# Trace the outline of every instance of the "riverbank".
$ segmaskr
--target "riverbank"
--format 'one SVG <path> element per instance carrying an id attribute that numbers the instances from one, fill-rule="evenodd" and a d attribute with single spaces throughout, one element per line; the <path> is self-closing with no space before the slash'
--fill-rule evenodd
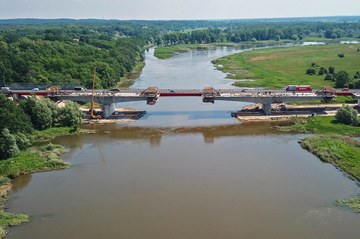
<path id="1" fill-rule="evenodd" d="M 317 135 L 315 136 L 307 137 L 299 141 L 299 142 L 302 147 L 318 157 L 321 161 L 332 164 L 336 167 L 342 171 L 352 179 L 356 180 L 358 183 L 360 180 L 360 141 L 347 136 L 335 135 Z M 340 206 L 345 206 L 350 208 L 354 210 L 355 212 L 360 213 L 360 197 L 355 198 L 338 200 L 336 204 Z"/>
<path id="2" fill-rule="evenodd" d="M 288 131 L 306 133 L 313 133 L 317 135 L 306 137 L 299 141 L 300 145 L 311 153 L 318 157 L 321 161 L 332 164 L 353 179 L 358 182 L 360 181 L 360 141 L 351 137 L 356 137 L 360 136 L 360 127 L 358 126 L 347 125 L 336 122 L 336 118 L 332 116 L 326 117 L 315 116 L 317 117 L 299 118 L 292 118 L 292 126 L 282 126 L 277 128 L 283 131 Z M 336 204 L 340 206 L 345 206 L 350 208 L 356 212 L 360 213 L 360 197 L 355 198 L 338 200 Z"/>
<path id="3" fill-rule="evenodd" d="M 327 45 L 315 45 L 279 48 L 272 48 L 252 51 L 248 51 L 228 56 L 223 57 L 213 61 L 217 68 L 223 72 L 228 74 L 227 78 L 235 80 L 234 85 L 244 87 L 262 87 L 274 89 L 275 88 L 281 89 L 290 84 L 298 84 L 311 85 L 315 88 L 334 84 L 333 82 L 324 80 L 325 75 L 307 75 L 306 70 L 312 67 L 311 64 L 314 63 L 318 66 L 327 69 L 332 66 L 336 72 L 343 70 L 349 73 L 351 77 L 359 70 L 357 65 L 353 62 L 360 62 L 360 54 L 358 51 L 360 44 L 329 44 Z M 339 53 L 344 54 L 344 59 L 338 56 Z"/>
<path id="4" fill-rule="evenodd" d="M 18 156 L 5 160 L 0 160 L 0 238 L 4 238 L 6 236 L 6 232 L 9 227 L 21 224 L 30 220 L 30 216 L 23 214 L 17 214 L 4 212 L 4 206 L 8 194 L 11 189 L 11 180 L 21 175 L 54 170 L 59 170 L 69 168 L 70 164 L 62 160 L 60 157 L 64 152 L 64 146 L 49 143 L 41 146 L 34 146 L 29 148 L 25 151 L 22 151 Z M 86 134 L 92 132 L 89 130 L 79 130 L 75 132 L 70 128 L 52 128 L 42 131 L 35 131 L 33 135 L 33 141 L 35 145 L 49 141 L 60 136 L 80 134 Z"/>
<path id="5" fill-rule="evenodd" d="M 120 88 L 127 88 L 131 86 L 134 82 L 137 78 L 138 79 L 142 72 L 143 67 L 145 66 L 145 62 L 144 61 L 140 61 L 142 62 L 137 63 L 133 70 L 129 73 L 125 75 L 125 76 L 121 78 L 117 86 Z"/>

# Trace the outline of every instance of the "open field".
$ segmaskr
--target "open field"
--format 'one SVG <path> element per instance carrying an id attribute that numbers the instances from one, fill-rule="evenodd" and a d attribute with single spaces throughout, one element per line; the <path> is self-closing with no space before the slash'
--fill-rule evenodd
<path id="1" fill-rule="evenodd" d="M 319 66 L 327 69 L 331 66 L 335 67 L 335 72 L 342 70 L 347 71 L 352 78 L 355 72 L 360 70 L 360 52 L 358 51 L 360 44 L 330 44 L 328 45 L 322 45 L 302 46 L 283 48 L 275 48 L 249 51 L 220 58 L 212 62 L 218 67 L 218 69 L 228 74 L 228 78 L 242 81 L 235 81 L 234 85 L 238 86 L 249 87 L 282 88 L 287 85 L 292 84 L 307 84 L 311 85 L 315 88 L 334 84 L 333 82 L 324 80 L 325 75 L 307 75 L 306 70 L 311 67 L 311 63 L 315 63 Z M 345 54 L 345 58 L 338 58 L 339 53 Z M 253 81 L 245 81 L 250 78 Z"/>

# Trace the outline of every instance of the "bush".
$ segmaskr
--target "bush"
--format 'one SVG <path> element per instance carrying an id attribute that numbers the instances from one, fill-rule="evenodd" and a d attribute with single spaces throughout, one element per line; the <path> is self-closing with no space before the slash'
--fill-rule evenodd
<path id="1" fill-rule="evenodd" d="M 335 79 L 335 87 L 338 88 L 342 88 L 347 86 L 350 81 L 350 79 L 348 73 L 345 71 L 341 71 L 337 73 Z"/>
<path id="2" fill-rule="evenodd" d="M 318 74 L 321 75 L 327 74 L 327 72 L 326 68 L 322 67 L 320 67 L 319 72 Z"/>
<path id="3" fill-rule="evenodd" d="M 310 68 L 306 70 L 306 74 L 311 75 L 312 75 L 316 74 L 316 70 L 314 68 Z"/>
<path id="4" fill-rule="evenodd" d="M 324 79 L 325 80 L 334 81 L 334 77 L 333 74 L 327 73 Z"/>
<path id="5" fill-rule="evenodd" d="M 358 114 L 357 110 L 356 110 L 349 106 L 344 106 L 338 109 L 336 114 L 335 117 L 338 122 L 349 125 L 353 125 L 358 123 L 358 119 L 357 114 Z"/>
<path id="6" fill-rule="evenodd" d="M 0 133 L 0 160 L 9 158 L 17 156 L 20 152 L 19 147 L 17 146 L 15 137 L 13 136 L 7 128 L 4 128 Z"/>
<path id="7" fill-rule="evenodd" d="M 329 67 L 328 71 L 330 74 L 334 74 L 335 72 L 335 67 L 331 67 L 333 66 Z"/>
<path id="8" fill-rule="evenodd" d="M 340 58 L 344 58 L 346 56 L 342 53 L 339 53 L 338 56 Z"/>
<path id="9" fill-rule="evenodd" d="M 360 78 L 360 71 L 357 71 L 354 76 L 353 78 L 356 79 Z"/>

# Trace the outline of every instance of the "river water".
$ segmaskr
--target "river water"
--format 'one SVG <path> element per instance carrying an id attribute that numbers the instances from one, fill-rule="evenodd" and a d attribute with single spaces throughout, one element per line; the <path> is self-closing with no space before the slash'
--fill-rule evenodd
<path id="1" fill-rule="evenodd" d="M 73 165 L 70 169 L 23 176 L 14 180 L 14 187 L 7 203 L 8 211 L 32 214 L 31 222 L 11 229 L 8 238 L 142 238 L 166 239 L 189 238 L 199 239 L 238 238 L 328 238 L 357 238 L 360 232 L 360 215 L 334 205 L 335 200 L 353 197 L 360 193 L 359 186 L 330 164 L 325 164 L 299 146 L 298 140 L 306 136 L 301 134 L 284 134 L 274 129 L 274 123 L 238 123 L 229 113 L 239 109 L 245 104 L 237 102 L 216 102 L 212 104 L 203 104 L 200 98 L 162 98 L 153 106 L 147 106 L 144 102 L 121 104 L 120 107 L 131 107 L 148 111 L 147 116 L 133 123 L 121 123 L 106 125 L 89 125 L 84 127 L 96 129 L 97 134 L 56 138 L 53 143 L 63 144 L 68 150 L 63 158 Z M 152 49 L 146 53 L 146 65 L 140 78 L 132 87 L 139 88 L 154 86 L 161 88 L 202 88 L 209 85 L 218 88 L 230 88 L 231 81 L 225 79 L 225 74 L 215 70 L 210 61 L 216 58 L 243 50 L 224 47 L 212 50 L 193 51 L 180 54 L 169 60 L 158 60 L 152 56 Z"/>

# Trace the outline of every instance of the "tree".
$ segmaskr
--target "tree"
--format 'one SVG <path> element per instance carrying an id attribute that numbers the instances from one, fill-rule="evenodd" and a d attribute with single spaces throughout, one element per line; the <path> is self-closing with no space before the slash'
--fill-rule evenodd
<path id="1" fill-rule="evenodd" d="M 327 74 L 327 72 L 326 68 L 322 67 L 320 67 L 319 72 L 318 74 L 321 75 Z"/>
<path id="2" fill-rule="evenodd" d="M 16 102 L 8 99 L 2 94 L 0 94 L 0 130 L 7 128 L 11 133 L 15 133 L 19 132 L 27 134 L 31 132 L 33 129 L 30 118 L 19 106 Z"/>
<path id="3" fill-rule="evenodd" d="M 335 83 L 335 87 L 337 88 L 341 88 L 346 86 L 350 81 L 350 79 L 348 73 L 345 71 L 339 71 L 336 76 Z"/>
<path id="4" fill-rule="evenodd" d="M 357 110 L 356 110 L 349 106 L 344 106 L 338 109 L 336 114 L 335 117 L 337 121 L 344 124 L 351 125 L 358 123 L 358 119 L 357 114 L 358 114 Z"/>
<path id="5" fill-rule="evenodd" d="M 330 74 L 334 74 L 335 72 L 335 67 L 331 67 L 333 66 L 329 67 L 328 71 Z"/>
<path id="6" fill-rule="evenodd" d="M 15 138 L 6 127 L 0 131 L 0 160 L 1 160 L 17 156 L 20 152 L 20 151 L 16 143 L 16 139 Z"/>
<path id="7" fill-rule="evenodd" d="M 35 97 L 29 97 L 23 105 L 23 108 L 25 112 L 29 115 L 34 128 L 39 130 L 43 130 L 48 128 L 52 126 L 53 121 L 53 117 L 52 110 L 48 107 L 47 103 L 43 100 L 36 99 Z"/>
<path id="8" fill-rule="evenodd" d="M 310 68 L 306 70 L 306 74 L 311 75 L 317 74 L 316 73 L 316 69 L 312 68 Z"/>
<path id="9" fill-rule="evenodd" d="M 333 74 L 327 73 L 324 79 L 325 80 L 334 81 L 334 77 Z"/>
<path id="10" fill-rule="evenodd" d="M 81 125 L 82 113 L 79 108 L 77 104 L 71 101 L 70 101 L 66 103 L 65 107 L 61 108 L 59 111 L 59 121 L 61 125 L 67 127 L 71 127 L 75 130 L 77 130 L 80 126 Z"/>
<path id="11" fill-rule="evenodd" d="M 360 71 L 357 71 L 354 76 L 353 78 L 355 79 L 359 79 L 360 77 Z"/>

